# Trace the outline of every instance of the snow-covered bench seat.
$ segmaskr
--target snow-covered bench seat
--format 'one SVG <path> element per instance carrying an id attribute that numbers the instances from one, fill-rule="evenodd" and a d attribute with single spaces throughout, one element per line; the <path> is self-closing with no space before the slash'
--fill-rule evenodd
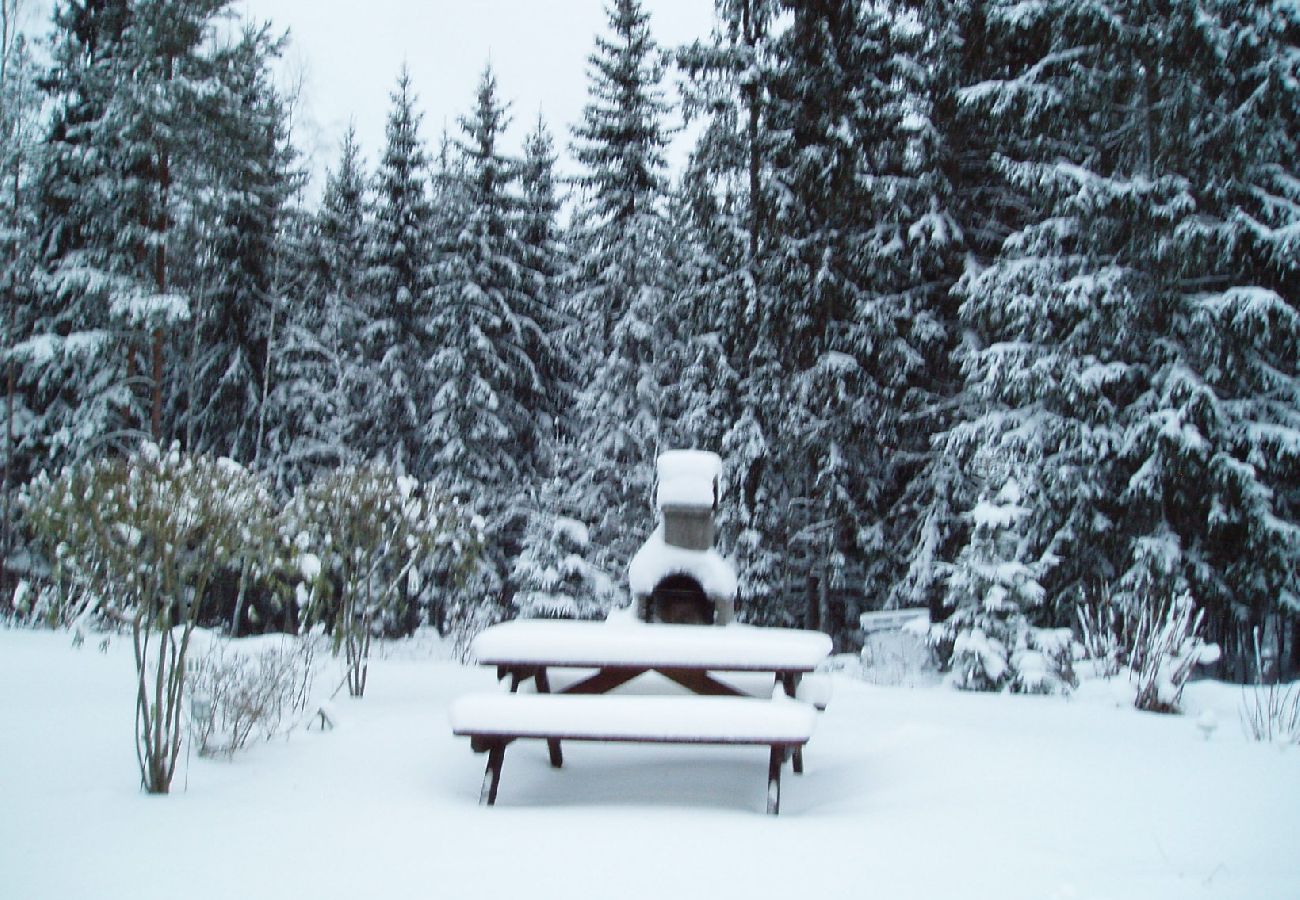
<path id="1" fill-rule="evenodd" d="M 455 701 L 450 711 L 453 734 L 470 737 L 473 751 L 489 753 L 480 802 L 489 806 L 495 803 L 506 745 L 517 739 L 537 739 L 579 741 L 770 746 L 767 810 L 775 815 L 779 810 L 782 763 L 810 739 L 816 717 L 813 706 L 782 698 L 773 700 L 729 697 L 521 694 L 471 694 Z M 558 756 L 552 756 L 552 764 L 559 765 Z M 795 772 L 801 770 L 796 756 Z"/>

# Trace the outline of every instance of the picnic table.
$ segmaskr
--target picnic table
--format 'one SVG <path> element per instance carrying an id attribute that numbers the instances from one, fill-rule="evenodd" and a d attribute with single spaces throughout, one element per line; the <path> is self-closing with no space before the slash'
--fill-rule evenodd
<path id="1" fill-rule="evenodd" d="M 496 667 L 499 680 L 509 679 L 509 695 L 461 698 L 452 708 L 453 732 L 470 737 L 475 750 L 490 753 L 481 799 L 490 806 L 495 799 L 505 745 L 519 738 L 545 738 L 553 767 L 563 766 L 562 740 L 768 745 L 771 751 L 768 811 L 778 811 L 780 763 L 791 757 L 796 774 L 802 771 L 802 748 L 810 736 L 815 709 L 825 706 L 825 695 L 801 691 L 804 680 L 832 651 L 829 636 L 816 632 L 733 624 L 726 627 L 549 620 L 519 620 L 488 628 L 474 641 L 472 652 L 480 664 Z M 687 690 L 689 696 L 603 696 L 652 671 Z M 767 675 L 756 691 L 731 675 Z M 578 679 L 564 683 L 551 678 L 557 669 L 578 671 Z M 536 694 L 517 693 L 528 679 L 534 682 Z"/>

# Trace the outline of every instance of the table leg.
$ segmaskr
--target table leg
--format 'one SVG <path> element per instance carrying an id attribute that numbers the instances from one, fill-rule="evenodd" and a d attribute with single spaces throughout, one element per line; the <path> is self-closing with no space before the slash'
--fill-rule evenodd
<path id="1" fill-rule="evenodd" d="M 561 768 L 563 764 L 563 759 L 561 745 L 559 739 L 547 739 L 547 743 L 550 763 L 553 768 Z M 539 668 L 535 675 L 535 685 L 539 694 L 547 694 L 551 692 L 548 678 L 545 668 Z"/>
<path id="2" fill-rule="evenodd" d="M 480 795 L 480 805 L 494 805 L 497 796 L 506 745 L 506 741 L 497 741 L 489 748 L 487 765 Z"/>
<path id="3" fill-rule="evenodd" d="M 767 814 L 775 815 L 779 813 L 780 799 L 780 786 L 781 770 L 785 754 L 786 748 L 779 746 L 772 746 L 769 761 L 767 801 Z"/>

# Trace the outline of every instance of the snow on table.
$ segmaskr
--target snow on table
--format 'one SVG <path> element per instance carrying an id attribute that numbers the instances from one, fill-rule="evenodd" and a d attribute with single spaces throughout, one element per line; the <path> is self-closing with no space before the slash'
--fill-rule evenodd
<path id="1" fill-rule="evenodd" d="M 733 624 L 724 627 L 710 626 L 543 620 L 516 620 L 488 628 L 475 639 L 471 653 L 483 665 L 521 664 L 584 668 L 624 666 L 655 668 L 685 668 L 726 671 L 811 671 L 831 653 L 831 639 L 821 632 Z"/>
<path id="2" fill-rule="evenodd" d="M 710 697 L 582 696 L 535 694 L 472 694 L 457 699 L 450 708 L 451 725 L 456 735 L 491 735 L 527 738 L 561 737 L 584 740 L 681 743 L 762 744 L 804 743 L 811 737 L 817 714 L 811 706 L 793 701 Z"/>

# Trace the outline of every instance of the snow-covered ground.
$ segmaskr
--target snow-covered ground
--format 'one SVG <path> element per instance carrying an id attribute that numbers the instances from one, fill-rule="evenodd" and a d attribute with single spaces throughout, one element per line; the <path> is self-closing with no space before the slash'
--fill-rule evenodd
<path id="1" fill-rule="evenodd" d="M 1116 703 L 1123 685 L 1092 682 L 1071 699 L 969 695 L 938 688 L 881 688 L 836 675 L 835 696 L 807 749 L 805 775 L 785 775 L 781 816 L 764 816 L 766 749 L 575 745 L 565 747 L 566 769 L 550 770 L 544 744 L 535 741 L 510 748 L 496 808 L 476 805 L 484 761 L 450 733 L 446 710 L 457 694 L 493 688 L 493 672 L 441 660 L 432 644 L 391 647 L 373 665 L 366 699 L 335 702 L 341 723 L 333 732 L 302 731 L 224 761 L 191 759 L 167 798 L 139 794 L 131 734 L 134 678 L 128 640 L 116 639 L 104 654 L 93 639 L 74 651 L 68 634 L 0 630 L 0 895 L 7 898 L 424 898 L 721 898 L 836 897 L 1079 900 L 1300 897 L 1300 751 L 1247 742 L 1237 721 L 1240 689 L 1205 682 L 1188 687 L 1186 717 L 1146 716 Z M 1196 725 L 1207 709 L 1220 723 L 1207 740 Z"/>

